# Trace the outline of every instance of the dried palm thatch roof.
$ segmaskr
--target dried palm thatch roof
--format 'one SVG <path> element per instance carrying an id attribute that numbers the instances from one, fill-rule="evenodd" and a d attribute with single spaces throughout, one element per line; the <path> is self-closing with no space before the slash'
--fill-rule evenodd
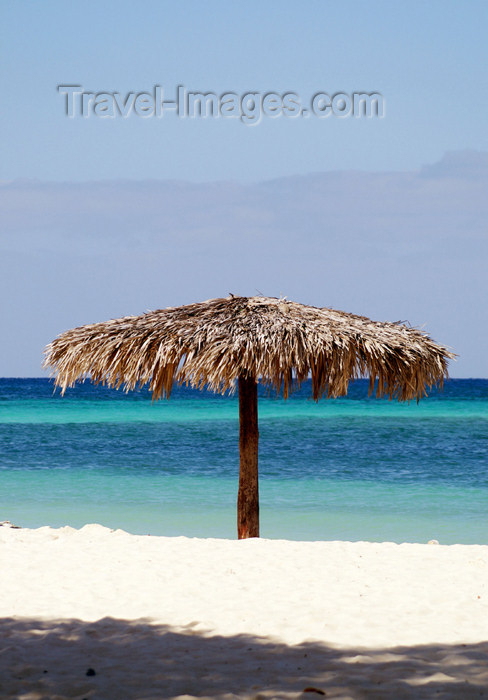
<path id="1" fill-rule="evenodd" d="M 278 390 L 282 387 L 285 398 L 311 374 L 313 399 L 346 395 L 349 380 L 369 375 L 371 392 L 377 380 L 376 396 L 388 395 L 403 401 L 424 396 L 428 387 L 441 382 L 447 375 L 447 360 L 455 356 L 420 330 L 399 323 L 375 322 L 367 318 L 327 308 L 317 308 L 281 299 L 262 297 L 231 297 L 221 298 L 174 308 L 169 308 L 75 328 L 62 334 L 47 346 L 44 366 L 51 367 L 63 392 L 77 380 L 89 377 L 94 382 L 128 390 L 148 383 L 154 399 L 169 397 L 174 381 L 200 388 L 206 385 L 217 393 L 233 390 L 238 376 L 251 376 Z"/>

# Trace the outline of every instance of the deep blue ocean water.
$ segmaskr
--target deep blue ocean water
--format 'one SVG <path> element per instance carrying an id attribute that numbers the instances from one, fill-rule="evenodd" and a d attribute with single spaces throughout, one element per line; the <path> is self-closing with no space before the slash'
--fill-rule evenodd
<path id="1" fill-rule="evenodd" d="M 488 543 L 488 379 L 449 379 L 442 393 L 434 391 L 417 405 L 367 398 L 367 380 L 351 384 L 347 398 L 311 402 L 308 382 L 286 402 L 259 388 L 261 536 L 275 538 L 313 540 L 337 539 L 405 542 Z M 25 527 L 70 525 L 77 528 L 91 521 L 135 533 L 235 538 L 238 471 L 238 396 L 221 396 L 176 386 L 170 400 L 153 403 L 147 390 L 126 393 L 84 383 L 60 396 L 49 379 L 0 379 L 0 518 Z"/>

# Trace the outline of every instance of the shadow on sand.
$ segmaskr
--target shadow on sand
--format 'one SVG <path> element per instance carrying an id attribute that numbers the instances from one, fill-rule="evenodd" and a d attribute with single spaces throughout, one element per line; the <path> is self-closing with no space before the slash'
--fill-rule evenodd
<path id="1" fill-rule="evenodd" d="M 465 645 L 430 645 L 389 649 L 340 649 L 313 642 L 290 646 L 267 639 L 244 635 L 230 637 L 214 636 L 188 627 L 179 629 L 153 624 L 147 620 L 129 621 L 107 618 L 91 623 L 75 620 L 43 621 L 32 619 L 3 618 L 0 622 L 0 697 L 27 700 L 59 700 L 66 698 L 81 700 L 151 700 L 184 697 L 223 699 L 232 698 L 320 698 L 321 694 L 303 690 L 310 687 L 321 690 L 327 698 L 441 698 L 464 699 L 488 697 L 488 643 Z"/>

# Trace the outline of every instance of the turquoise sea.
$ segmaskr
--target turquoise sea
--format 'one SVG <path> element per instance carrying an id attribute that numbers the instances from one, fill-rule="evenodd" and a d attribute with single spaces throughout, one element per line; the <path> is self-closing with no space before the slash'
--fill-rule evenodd
<path id="1" fill-rule="evenodd" d="M 346 398 L 311 402 L 309 383 L 286 402 L 259 388 L 261 535 L 265 537 L 302 540 L 350 540 L 395 541 L 488 544 L 488 379 L 449 379 L 442 393 L 434 391 L 417 405 L 367 398 L 367 380 L 353 383 Z M 80 383 L 61 397 L 49 379 L 0 379 L 0 518 L 25 527 L 70 525 L 77 528 L 91 521 L 140 534 L 235 538 L 238 471 L 238 396 L 220 396 L 176 386 L 171 399 L 153 403 L 146 389 L 130 393 Z"/>

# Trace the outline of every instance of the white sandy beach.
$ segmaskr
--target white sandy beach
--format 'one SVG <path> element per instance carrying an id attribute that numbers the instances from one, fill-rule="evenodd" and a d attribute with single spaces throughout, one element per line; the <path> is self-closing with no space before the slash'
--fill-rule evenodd
<path id="1" fill-rule="evenodd" d="M 332 698 L 472 698 L 488 694 L 488 546 L 250 540 L 241 541 L 137 536 L 89 524 L 80 530 L 42 528 L 35 530 L 0 527 L 0 613 L 1 619 L 0 697 L 27 700 L 73 698 L 153 700 L 157 698 L 311 698 L 324 696 L 304 689 L 315 688 Z"/>

